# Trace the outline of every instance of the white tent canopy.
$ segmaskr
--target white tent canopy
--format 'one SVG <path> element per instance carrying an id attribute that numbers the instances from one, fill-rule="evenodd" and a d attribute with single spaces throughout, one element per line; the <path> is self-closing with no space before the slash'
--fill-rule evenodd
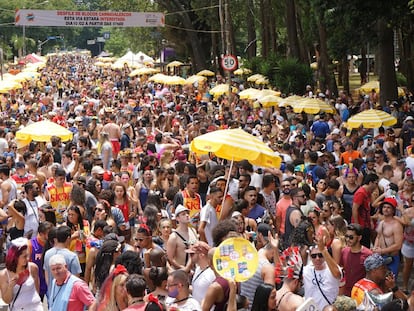
<path id="1" fill-rule="evenodd" d="M 154 61 L 153 59 L 141 51 L 136 54 L 135 55 L 132 51 L 128 51 L 128 52 L 117 60 L 117 62 L 127 62 L 131 65 L 137 64 L 141 65 L 147 63 L 153 63 Z"/>

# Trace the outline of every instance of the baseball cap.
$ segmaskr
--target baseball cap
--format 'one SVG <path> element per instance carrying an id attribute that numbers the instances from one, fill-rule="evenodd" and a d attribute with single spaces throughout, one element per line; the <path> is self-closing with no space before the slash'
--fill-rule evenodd
<path id="1" fill-rule="evenodd" d="M 385 198 L 381 203 L 380 206 L 381 208 L 384 204 L 388 204 L 391 205 L 395 210 L 397 206 L 397 202 L 396 199 L 392 197 L 387 197 L 389 198 Z"/>
<path id="2" fill-rule="evenodd" d="M 118 243 L 123 243 L 125 241 L 125 237 L 123 236 L 118 236 L 118 235 L 114 233 L 110 233 L 106 235 L 105 236 L 103 239 L 104 242 L 107 241 L 111 240 L 116 241 L 120 242 Z"/>
<path id="3" fill-rule="evenodd" d="M 25 163 L 20 161 L 21 162 L 17 162 L 15 166 L 17 168 L 15 169 L 21 168 L 25 168 Z"/>
<path id="4" fill-rule="evenodd" d="M 180 204 L 176 207 L 175 212 L 174 214 L 176 218 L 180 213 L 181 213 L 185 211 L 189 211 L 189 209 Z"/>
<path id="5" fill-rule="evenodd" d="M 91 171 L 92 174 L 96 174 L 100 175 L 105 173 L 105 170 L 100 166 L 94 166 Z"/>
<path id="6" fill-rule="evenodd" d="M 364 265 L 365 269 L 367 272 L 387 265 L 387 264 L 391 263 L 392 259 L 391 257 L 387 257 L 386 259 L 380 255 L 376 253 L 374 253 L 366 258 L 364 262 Z"/>
<path id="7" fill-rule="evenodd" d="M 336 135 L 340 134 L 340 130 L 337 128 L 335 128 L 332 132 L 331 134 L 338 134 Z"/>

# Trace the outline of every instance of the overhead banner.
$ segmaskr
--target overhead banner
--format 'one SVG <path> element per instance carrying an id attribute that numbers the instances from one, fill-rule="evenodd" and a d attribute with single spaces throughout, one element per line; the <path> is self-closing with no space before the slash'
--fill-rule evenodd
<path id="1" fill-rule="evenodd" d="M 93 11 L 39 10 L 22 9 L 16 11 L 15 20 L 15 26 L 50 26 L 83 27 L 164 27 L 165 21 L 164 13 L 152 12 L 122 12 L 100 11 Z"/>

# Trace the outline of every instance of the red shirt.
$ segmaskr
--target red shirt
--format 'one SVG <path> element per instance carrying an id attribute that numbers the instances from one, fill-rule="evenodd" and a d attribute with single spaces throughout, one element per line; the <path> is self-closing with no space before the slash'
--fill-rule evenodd
<path id="1" fill-rule="evenodd" d="M 356 192 L 354 195 L 353 202 L 359 205 L 358 210 L 358 221 L 352 218 L 352 223 L 358 223 L 364 228 L 370 228 L 370 209 L 371 195 L 362 185 Z"/>
<path id="2" fill-rule="evenodd" d="M 78 281 L 74 283 L 69 299 L 67 310 L 83 310 L 85 305 L 86 306 L 90 306 L 95 300 L 95 299 L 88 286 L 84 281 Z"/>

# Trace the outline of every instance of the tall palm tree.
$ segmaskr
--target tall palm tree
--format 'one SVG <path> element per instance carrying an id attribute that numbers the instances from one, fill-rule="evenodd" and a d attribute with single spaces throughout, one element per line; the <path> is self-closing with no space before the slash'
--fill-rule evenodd
<path id="1" fill-rule="evenodd" d="M 26 47 L 32 48 L 33 47 L 36 45 L 36 41 L 34 39 L 27 37 L 23 38 L 23 37 L 16 34 L 14 34 L 11 38 L 11 40 L 10 41 L 14 48 L 14 49 L 18 51 L 18 57 L 20 58 L 24 56 L 23 54 L 24 38 L 25 40 Z"/>

